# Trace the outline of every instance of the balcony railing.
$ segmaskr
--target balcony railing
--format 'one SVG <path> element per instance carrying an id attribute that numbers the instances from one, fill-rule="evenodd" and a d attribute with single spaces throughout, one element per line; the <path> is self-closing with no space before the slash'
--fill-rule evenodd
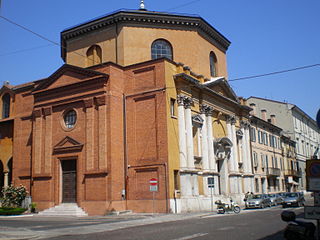
<path id="1" fill-rule="evenodd" d="M 269 167 L 267 170 L 267 175 L 270 176 L 280 176 L 280 169 L 278 168 L 273 168 Z"/>
<path id="2" fill-rule="evenodd" d="M 300 170 L 296 170 L 288 169 L 290 170 L 285 170 L 285 176 L 289 176 L 300 177 L 302 176 L 302 172 Z"/>

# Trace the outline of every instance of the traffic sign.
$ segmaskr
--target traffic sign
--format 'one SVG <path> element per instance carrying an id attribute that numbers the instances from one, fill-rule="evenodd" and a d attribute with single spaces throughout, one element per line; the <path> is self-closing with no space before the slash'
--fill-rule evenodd
<path id="1" fill-rule="evenodd" d="M 315 177 L 320 178 L 320 160 L 307 160 L 306 163 L 306 176 L 309 177 Z"/>
<path id="2" fill-rule="evenodd" d="M 157 185 L 158 184 L 158 180 L 156 178 L 152 178 L 149 180 L 151 186 L 152 185 Z"/>
<path id="3" fill-rule="evenodd" d="M 214 188 L 214 178 L 212 177 L 208 177 L 208 188 Z"/>
<path id="4" fill-rule="evenodd" d="M 150 186 L 150 191 L 153 192 L 157 192 L 158 190 L 158 180 L 156 178 L 152 178 L 149 180 Z"/>

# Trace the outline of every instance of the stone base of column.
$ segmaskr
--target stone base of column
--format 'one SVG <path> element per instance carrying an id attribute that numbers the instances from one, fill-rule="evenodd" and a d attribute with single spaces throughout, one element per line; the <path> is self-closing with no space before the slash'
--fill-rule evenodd
<path id="1" fill-rule="evenodd" d="M 231 193 L 238 193 L 238 176 L 232 175 L 230 176 L 229 176 L 230 192 Z"/>
<path id="2" fill-rule="evenodd" d="M 244 183 L 244 189 L 243 189 L 245 193 L 249 192 L 253 192 L 254 187 L 253 185 L 254 177 L 252 176 L 245 176 L 243 177 Z"/>
<path id="3" fill-rule="evenodd" d="M 198 184 L 198 174 L 186 173 L 180 173 L 180 180 L 181 196 L 194 196 L 199 195 Z"/>

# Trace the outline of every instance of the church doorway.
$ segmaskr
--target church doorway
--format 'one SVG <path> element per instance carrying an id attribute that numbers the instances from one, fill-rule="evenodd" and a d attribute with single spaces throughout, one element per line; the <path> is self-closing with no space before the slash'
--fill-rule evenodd
<path id="1" fill-rule="evenodd" d="M 77 193 L 76 188 L 76 174 L 77 176 L 76 167 L 76 160 L 63 160 L 61 161 L 62 173 L 62 202 L 65 203 L 75 203 L 76 201 L 76 197 Z"/>

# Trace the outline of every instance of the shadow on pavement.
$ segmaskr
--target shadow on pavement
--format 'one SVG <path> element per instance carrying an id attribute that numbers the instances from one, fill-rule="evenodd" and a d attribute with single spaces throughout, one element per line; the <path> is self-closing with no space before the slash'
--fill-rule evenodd
<path id="1" fill-rule="evenodd" d="M 284 239 L 283 234 L 284 230 L 280 231 L 274 234 L 258 239 L 259 240 L 284 240 L 285 238 Z"/>

